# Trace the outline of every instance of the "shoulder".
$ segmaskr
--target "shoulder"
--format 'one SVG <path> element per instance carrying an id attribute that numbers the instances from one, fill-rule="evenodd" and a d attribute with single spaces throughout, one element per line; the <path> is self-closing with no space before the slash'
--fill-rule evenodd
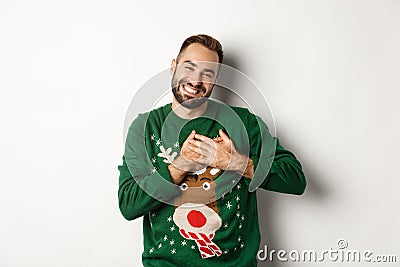
<path id="1" fill-rule="evenodd" d="M 146 124 L 151 123 L 158 123 L 162 122 L 169 113 L 171 110 L 171 103 L 169 103 L 162 106 L 153 109 L 149 111 L 142 112 L 137 114 L 130 125 L 130 128 L 140 126 L 145 127 Z"/>
<path id="2" fill-rule="evenodd" d="M 229 106 L 241 117 L 247 117 L 252 114 L 250 110 L 248 108 L 237 106 Z"/>
<path id="3" fill-rule="evenodd" d="M 241 119 L 244 123 L 254 126 L 254 123 L 258 124 L 257 123 L 257 118 L 260 119 L 260 117 L 256 115 L 247 108 L 246 107 L 234 106 L 229 106 Z"/>
<path id="4" fill-rule="evenodd" d="M 246 107 L 234 106 L 230 106 L 236 113 L 240 118 L 243 122 L 248 130 L 249 131 L 262 131 L 265 129 L 269 131 L 269 128 L 262 118 L 251 111 L 247 108 Z"/>

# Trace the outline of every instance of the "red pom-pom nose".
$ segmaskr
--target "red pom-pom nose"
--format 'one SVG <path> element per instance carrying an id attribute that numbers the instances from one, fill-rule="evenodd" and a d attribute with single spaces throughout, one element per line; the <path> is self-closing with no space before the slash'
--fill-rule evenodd
<path id="1" fill-rule="evenodd" d="M 205 225 L 207 221 L 206 217 L 204 216 L 202 212 L 195 210 L 191 210 L 187 215 L 187 219 L 190 225 L 193 227 L 199 228 Z"/>

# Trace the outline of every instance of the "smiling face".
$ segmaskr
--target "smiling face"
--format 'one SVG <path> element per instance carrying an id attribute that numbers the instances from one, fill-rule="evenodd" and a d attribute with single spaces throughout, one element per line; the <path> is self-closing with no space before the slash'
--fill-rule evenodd
<path id="1" fill-rule="evenodd" d="M 175 104 L 180 104 L 187 108 L 193 109 L 198 107 L 204 103 L 211 94 L 216 79 L 219 66 L 219 58 L 217 52 L 213 51 L 198 43 L 191 44 L 182 51 L 178 57 L 178 62 L 174 59 L 171 65 L 171 70 L 172 78 L 171 85 Z"/>

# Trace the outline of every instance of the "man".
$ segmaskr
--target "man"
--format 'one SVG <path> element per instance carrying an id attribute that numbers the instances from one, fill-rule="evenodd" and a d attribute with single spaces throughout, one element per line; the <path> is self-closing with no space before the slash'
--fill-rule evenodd
<path id="1" fill-rule="evenodd" d="M 223 58 L 222 46 L 218 41 L 207 35 L 196 35 L 186 39 L 182 45 L 177 58 L 172 61 L 171 67 L 173 99 L 172 103 L 139 115 L 131 124 L 127 137 L 123 163 L 119 168 L 120 172 L 119 185 L 119 207 L 124 217 L 129 220 L 143 216 L 144 250 L 142 256 L 143 266 L 257 266 L 256 254 L 260 243 L 256 198 L 256 192 L 249 189 L 253 182 L 260 181 L 256 186 L 268 190 L 299 195 L 304 192 L 306 184 L 301 165 L 292 153 L 280 146 L 278 139 L 271 136 L 265 123 L 259 118 L 244 108 L 228 106 L 209 99 L 218 75 Z M 267 168 L 267 172 L 259 174 L 258 169 Z"/>

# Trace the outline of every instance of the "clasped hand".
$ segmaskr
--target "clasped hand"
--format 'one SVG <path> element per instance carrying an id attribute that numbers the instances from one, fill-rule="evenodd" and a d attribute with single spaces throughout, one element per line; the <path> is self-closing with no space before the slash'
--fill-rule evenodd
<path id="1" fill-rule="evenodd" d="M 198 170 L 203 168 L 209 166 L 225 170 L 239 171 L 243 168 L 243 164 L 247 162 L 246 157 L 238 153 L 231 139 L 227 136 L 223 130 L 219 130 L 219 137 L 212 139 L 197 133 L 193 130 L 183 144 L 181 149 L 180 156 L 172 163 L 181 170 L 188 171 Z"/>

